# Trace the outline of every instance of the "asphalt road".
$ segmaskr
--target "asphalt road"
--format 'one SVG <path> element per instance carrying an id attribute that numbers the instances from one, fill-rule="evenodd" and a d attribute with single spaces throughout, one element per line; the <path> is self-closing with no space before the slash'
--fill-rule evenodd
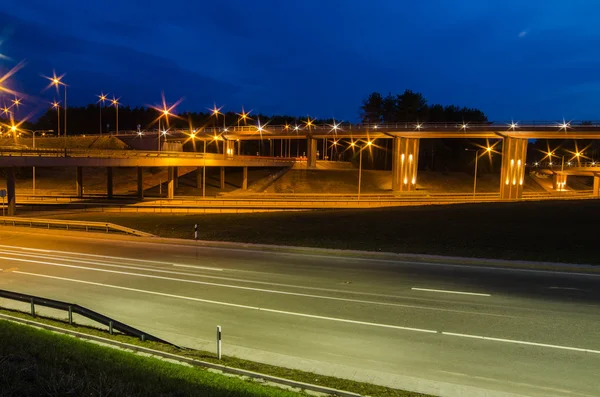
<path id="1" fill-rule="evenodd" d="M 215 325 L 222 325 L 224 352 L 253 360 L 446 396 L 504 396 L 511 395 L 542 396 L 600 396 L 600 275 L 563 274 L 450 265 L 416 263 L 288 252 L 263 252 L 242 248 L 233 249 L 198 247 L 191 242 L 181 245 L 151 243 L 149 239 L 125 240 L 77 233 L 7 228 L 0 231 L 0 288 L 78 303 L 180 345 L 214 350 Z"/>

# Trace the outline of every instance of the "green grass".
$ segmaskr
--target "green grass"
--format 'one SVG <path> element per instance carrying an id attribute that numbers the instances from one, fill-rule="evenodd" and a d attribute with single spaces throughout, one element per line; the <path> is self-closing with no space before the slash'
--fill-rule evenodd
<path id="1" fill-rule="evenodd" d="M 198 223 L 199 239 L 344 249 L 505 259 L 577 263 L 600 264 L 600 258 L 597 254 L 597 234 L 600 228 L 600 200 L 558 201 L 494 203 L 389 208 L 360 210 L 339 210 L 237 214 L 181 214 L 82 213 L 58 215 L 54 218 L 108 221 L 148 232 L 163 237 L 193 238 L 193 224 Z"/>
<path id="2" fill-rule="evenodd" d="M 223 356 L 221 360 L 217 359 L 215 354 L 209 352 L 190 349 L 179 349 L 173 346 L 160 343 L 147 341 L 143 342 L 137 338 L 119 334 L 110 335 L 107 330 L 74 324 L 70 325 L 64 320 L 37 316 L 34 321 L 70 330 L 114 340 L 121 342 L 145 347 L 194 359 L 200 360 L 274 376 L 323 386 L 331 388 L 353 392 L 373 397 L 428 397 L 427 395 L 399 390 L 376 385 L 338 378 L 292 369 L 275 366 L 229 356 Z M 28 313 L 0 308 L 0 314 L 5 314 L 16 317 L 33 320 Z M 1 346 L 5 343 L 0 343 L 0 368 L 3 355 Z M 0 342 L 7 340 L 0 329 Z M 2 392 L 2 386 L 0 389 L 0 396 L 5 396 Z M 3 381 L 0 374 L 0 386 Z M 213 396 L 220 396 L 220 394 L 209 394 Z M 256 394 L 246 394 L 251 397 Z M 0 325 L 5 322 L 0 320 Z M 287 394 L 280 394 L 286 397 Z M 230 394 L 233 396 L 238 394 Z M 263 394 L 268 396 L 271 394 Z"/>
<path id="3" fill-rule="evenodd" d="M 0 396 L 109 396 L 199 396 L 232 397 L 237 396 L 294 397 L 302 394 L 262 385 L 257 383 L 213 373 L 197 367 L 188 367 L 84 342 L 73 338 L 0 320 Z"/>

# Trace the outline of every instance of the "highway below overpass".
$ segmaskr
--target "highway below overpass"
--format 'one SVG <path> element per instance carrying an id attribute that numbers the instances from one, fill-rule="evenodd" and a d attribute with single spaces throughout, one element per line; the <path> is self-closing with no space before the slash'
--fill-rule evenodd
<path id="1" fill-rule="evenodd" d="M 332 375 L 447 396 L 600 396 L 600 332 L 600 274 L 570 274 L 542 271 L 489 268 L 445 262 L 443 258 L 425 260 L 389 258 L 306 250 L 259 250 L 241 245 L 215 246 L 187 242 L 169 243 L 162 239 L 107 236 L 60 231 L 40 231 L 15 228 L 0 229 L 0 288 L 80 304 L 180 345 L 213 350 L 215 325 L 222 325 L 225 354 Z"/>

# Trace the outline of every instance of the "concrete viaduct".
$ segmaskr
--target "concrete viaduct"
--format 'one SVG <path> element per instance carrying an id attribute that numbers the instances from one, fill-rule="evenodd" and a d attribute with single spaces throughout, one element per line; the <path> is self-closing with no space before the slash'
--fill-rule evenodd
<path id="1" fill-rule="evenodd" d="M 319 140 L 349 139 L 358 142 L 359 146 L 376 139 L 392 139 L 392 190 L 397 193 L 416 189 L 420 139 L 430 138 L 503 139 L 500 191 L 501 200 L 514 200 L 522 197 L 528 139 L 600 139 L 600 125 L 584 125 L 554 124 L 550 125 L 436 124 L 409 124 L 388 125 L 306 125 L 302 127 L 288 126 L 250 126 L 223 128 L 205 128 L 198 132 L 182 131 L 170 131 L 170 139 L 178 137 L 200 141 L 223 140 L 223 154 L 203 154 L 183 152 L 135 151 L 87 151 L 65 150 L 5 152 L 0 153 L 0 166 L 8 169 L 7 182 L 9 213 L 14 213 L 15 204 L 14 179 L 14 167 L 77 167 L 78 195 L 82 195 L 81 167 L 108 167 L 107 187 L 108 197 L 112 197 L 112 167 L 138 167 L 138 196 L 143 197 L 141 167 L 168 167 L 168 197 L 172 199 L 177 181 L 177 167 L 184 166 L 198 167 L 197 180 L 202 181 L 202 169 L 208 166 L 221 167 L 221 184 L 224 185 L 225 167 L 244 167 L 244 187 L 247 186 L 247 167 L 287 167 L 300 160 L 292 157 L 274 157 L 272 144 L 270 157 L 239 156 L 242 141 L 281 140 L 281 146 L 286 141 L 306 139 L 307 145 L 306 159 L 308 168 L 315 168 L 317 158 L 317 147 Z M 585 169 L 586 174 L 594 176 L 594 191 L 597 196 L 600 185 L 600 166 Z M 139 138 L 156 140 L 156 134 L 145 132 Z M 566 174 L 560 178 L 566 179 Z"/>

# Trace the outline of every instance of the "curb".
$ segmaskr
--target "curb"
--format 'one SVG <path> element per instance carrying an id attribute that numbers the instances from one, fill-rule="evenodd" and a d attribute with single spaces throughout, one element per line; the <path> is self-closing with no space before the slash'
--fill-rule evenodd
<path id="1" fill-rule="evenodd" d="M 366 397 L 360 394 L 292 380 L 226 366 L 189 358 L 144 347 L 116 341 L 110 339 L 69 330 L 38 322 L 2 314 L 0 314 L 0 318 L 13 322 L 44 329 L 50 331 L 71 336 L 88 341 L 98 342 L 109 345 L 114 348 L 126 349 L 161 357 L 162 358 L 168 359 L 195 366 L 202 367 L 240 376 L 246 376 L 253 379 L 258 379 L 289 387 L 321 393 L 328 395 L 343 397 Z"/>

